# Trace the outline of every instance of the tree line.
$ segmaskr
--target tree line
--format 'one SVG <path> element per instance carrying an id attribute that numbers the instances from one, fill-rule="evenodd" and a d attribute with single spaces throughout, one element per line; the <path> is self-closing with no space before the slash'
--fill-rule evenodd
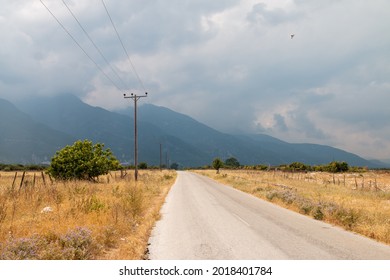
<path id="1" fill-rule="evenodd" d="M 48 168 L 48 165 L 40 164 L 30 164 L 26 165 L 20 164 L 4 164 L 0 163 L 0 171 L 42 171 Z"/>
<path id="2" fill-rule="evenodd" d="M 114 156 L 110 149 L 104 149 L 104 144 L 99 143 L 95 144 L 88 140 L 78 140 L 73 145 L 69 145 L 58 151 L 56 153 L 51 160 L 50 165 L 40 165 L 0 164 L 0 170 L 5 171 L 23 171 L 32 170 L 40 171 L 45 170 L 52 178 L 63 180 L 72 180 L 74 179 L 95 181 L 101 175 L 108 174 L 109 171 L 125 169 Z M 212 161 L 211 166 L 205 166 L 202 168 L 214 168 L 219 173 L 220 168 L 237 169 L 266 170 L 275 169 L 286 171 L 297 171 L 301 172 L 316 171 L 332 172 L 332 173 L 352 171 L 364 171 L 366 168 L 354 167 L 350 167 L 347 162 L 341 161 L 333 161 L 328 164 L 311 166 L 300 162 L 295 162 L 278 166 L 262 165 L 242 166 L 235 157 L 231 157 L 223 161 L 219 158 L 216 158 Z M 161 168 L 148 166 L 146 162 L 141 162 L 138 166 L 139 169 Z M 170 169 L 179 169 L 179 164 L 173 163 Z M 126 168 L 134 168 L 134 166 L 129 166 Z"/>
<path id="3" fill-rule="evenodd" d="M 300 162 L 294 162 L 289 164 L 285 164 L 277 166 L 266 165 L 262 164 L 256 165 L 240 165 L 239 161 L 235 157 L 231 157 L 223 161 L 219 158 L 215 158 L 211 164 L 212 169 L 213 167 L 219 174 L 219 169 L 223 168 L 230 169 L 236 169 L 259 170 L 275 170 L 275 169 L 283 171 L 300 172 L 329 172 L 333 173 L 350 172 L 360 172 L 365 171 L 369 168 L 363 167 L 358 167 L 350 166 L 347 162 L 343 161 L 333 161 L 327 164 L 317 165 L 310 165 Z M 208 169 L 210 166 L 206 166 Z"/>

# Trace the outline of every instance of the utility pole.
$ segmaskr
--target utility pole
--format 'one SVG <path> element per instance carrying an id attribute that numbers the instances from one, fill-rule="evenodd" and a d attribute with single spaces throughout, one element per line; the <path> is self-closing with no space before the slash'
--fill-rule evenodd
<path id="1" fill-rule="evenodd" d="M 131 96 L 126 96 L 126 94 L 124 94 L 124 98 L 129 98 L 133 99 L 134 103 L 134 157 L 135 171 L 134 175 L 135 179 L 136 182 L 138 179 L 138 139 L 137 120 L 137 102 L 140 98 L 145 97 L 147 97 L 147 92 L 145 92 L 145 95 L 138 96 L 138 95 L 131 93 Z"/>
<path id="2" fill-rule="evenodd" d="M 162 169 L 162 145 L 160 142 L 160 172 Z"/>

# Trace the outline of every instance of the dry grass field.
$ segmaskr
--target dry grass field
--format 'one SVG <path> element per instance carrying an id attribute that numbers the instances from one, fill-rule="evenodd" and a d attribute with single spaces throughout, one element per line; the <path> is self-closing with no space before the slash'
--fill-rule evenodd
<path id="1" fill-rule="evenodd" d="M 275 171 L 221 170 L 219 174 L 212 170 L 196 172 L 210 177 L 220 182 L 287 208 L 323 221 L 333 224 L 377 240 L 384 243 L 390 244 L 390 172 L 370 171 L 362 173 L 346 173 L 336 174 L 320 172 L 306 173 L 298 173 Z"/>
<path id="2" fill-rule="evenodd" d="M 84 181 L 52 181 L 46 174 L 39 172 L 17 172 L 0 172 L 0 259 L 140 259 L 144 257 L 150 232 L 155 222 L 159 217 L 159 211 L 170 188 L 176 177 L 176 171 L 145 171 L 141 170 L 138 182 L 134 182 L 132 170 L 125 173 L 113 172 L 105 176 L 100 176 L 99 182 L 95 183 Z"/>

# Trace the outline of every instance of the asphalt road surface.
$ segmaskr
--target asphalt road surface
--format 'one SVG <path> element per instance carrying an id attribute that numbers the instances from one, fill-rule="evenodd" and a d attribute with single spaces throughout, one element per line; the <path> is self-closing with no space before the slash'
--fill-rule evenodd
<path id="1" fill-rule="evenodd" d="M 179 171 L 177 180 L 171 189 L 161 211 L 162 217 L 157 223 L 150 239 L 149 258 L 153 260 L 194 260 L 198 259 L 209 260 L 242 260 L 249 259 L 292 260 L 359 259 L 363 260 L 374 259 L 390 260 L 390 247 L 372 240 L 285 209 L 275 205 L 216 182 L 206 177 L 192 173 Z"/>

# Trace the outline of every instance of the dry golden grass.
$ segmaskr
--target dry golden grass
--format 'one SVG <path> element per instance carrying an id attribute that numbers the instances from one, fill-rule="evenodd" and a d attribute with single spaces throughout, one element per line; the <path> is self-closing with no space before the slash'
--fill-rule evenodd
<path id="1" fill-rule="evenodd" d="M 27 172 L 22 184 L 22 172 L 15 179 L 15 172 L 0 172 L 0 258 L 32 258 L 57 259 L 65 245 L 65 239 L 72 235 L 88 250 L 88 254 L 83 252 L 82 257 L 94 259 L 143 259 L 149 236 L 154 223 L 159 217 L 159 211 L 170 188 L 176 177 L 176 171 L 145 171 L 141 170 L 139 174 L 139 179 L 137 183 L 133 180 L 133 172 L 129 170 L 127 175 L 122 177 L 120 172 L 113 172 L 108 175 L 100 177 L 98 184 L 85 181 L 51 181 L 48 176 L 42 173 Z M 31 253 L 25 251 L 32 250 L 37 242 L 48 246 L 48 250 L 39 247 L 39 253 Z M 44 207 L 51 207 L 50 211 L 44 212 Z M 72 253 L 75 258 L 81 258 L 77 253 Z M 82 238 L 89 239 L 84 242 Z"/>
<path id="2" fill-rule="evenodd" d="M 213 170 L 194 171 L 210 177 L 220 182 L 256 196 L 273 202 L 297 212 L 311 216 L 316 219 L 325 221 L 385 243 L 390 244 L 390 172 L 369 171 L 364 173 L 357 173 L 335 174 L 319 172 L 307 173 L 297 173 L 274 171 L 222 170 L 219 175 Z"/>

